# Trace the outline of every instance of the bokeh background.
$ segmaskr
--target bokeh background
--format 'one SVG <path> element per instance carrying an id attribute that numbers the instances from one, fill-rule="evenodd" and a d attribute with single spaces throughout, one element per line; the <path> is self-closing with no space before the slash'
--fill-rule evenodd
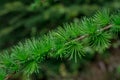
<path id="1" fill-rule="evenodd" d="M 88 16 L 88 17 L 92 15 L 98 10 L 104 8 L 108 8 L 111 10 L 119 10 L 120 6 L 120 0 L 0 0 L 0 50 L 1 52 L 12 47 L 12 46 L 17 44 L 19 42 L 32 37 L 38 37 L 41 35 L 45 34 L 51 30 L 56 29 L 56 27 L 61 26 L 65 23 L 69 23 L 80 19 L 84 16 Z M 97 54 L 94 56 L 88 55 L 88 58 L 84 60 L 83 59 L 78 63 L 76 63 L 64 60 L 62 61 L 58 60 L 46 61 L 46 63 L 42 63 L 42 70 L 37 80 L 120 80 L 120 50 L 119 48 L 120 42 L 119 40 L 114 43 L 112 48 L 105 52 L 107 54 L 103 55 L 99 55 Z M 95 53 L 90 50 L 89 49 L 89 53 Z"/>

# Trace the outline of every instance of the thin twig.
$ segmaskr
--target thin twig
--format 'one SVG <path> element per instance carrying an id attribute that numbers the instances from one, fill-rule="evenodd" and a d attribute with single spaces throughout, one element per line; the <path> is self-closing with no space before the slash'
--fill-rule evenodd
<path id="1" fill-rule="evenodd" d="M 78 41 L 83 39 L 89 36 L 89 34 L 86 34 L 84 35 L 72 40 L 73 41 Z M 97 30 L 98 32 L 105 31 L 111 28 L 112 26 L 110 23 L 109 25 L 99 30 Z M 66 45 L 70 43 L 72 41 L 68 42 L 67 41 Z"/>
<path id="2" fill-rule="evenodd" d="M 99 30 L 97 30 L 98 32 L 105 31 L 111 28 L 113 26 L 111 24 Z M 85 34 L 87 35 L 84 35 L 78 38 L 74 39 L 75 40 L 81 40 L 87 37 L 88 35 L 89 37 L 89 34 Z"/>

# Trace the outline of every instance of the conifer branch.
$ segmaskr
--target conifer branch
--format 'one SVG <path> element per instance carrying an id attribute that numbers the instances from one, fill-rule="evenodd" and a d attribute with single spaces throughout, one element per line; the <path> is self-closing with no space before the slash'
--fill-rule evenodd
<path id="1" fill-rule="evenodd" d="M 2 56 L 0 56 L 0 66 L 4 66 L 3 70 L 8 74 L 10 74 L 5 71 L 9 71 L 11 73 L 22 71 L 24 74 L 29 75 L 33 74 L 34 73 L 38 73 L 39 71 L 39 63 L 40 63 L 46 59 L 46 56 L 50 58 L 63 58 L 73 60 L 76 62 L 80 59 L 85 55 L 85 47 L 88 46 L 94 48 L 92 49 L 97 51 L 101 50 L 104 50 L 109 47 L 111 43 L 110 42 L 111 38 L 117 36 L 116 32 L 117 33 L 119 33 L 120 31 L 120 18 L 119 14 L 110 16 L 109 12 L 106 10 L 103 11 L 98 11 L 96 15 L 91 18 L 85 18 L 80 22 L 79 23 L 75 22 L 70 24 L 64 25 L 64 27 L 63 28 L 59 27 L 56 31 L 51 31 L 48 35 L 44 35 L 38 39 L 33 38 L 32 40 L 29 39 L 25 41 L 27 42 L 21 43 L 20 43 L 16 46 L 12 48 L 9 52 L 7 51 L 6 50 Z M 115 36 L 111 35 L 112 34 L 113 34 L 115 33 Z M 86 44 L 87 42 L 88 44 L 87 46 Z M 84 39 L 87 38 L 87 40 Z M 110 17 L 113 16 L 115 17 Z M 84 43 L 85 45 L 83 46 Z M 104 26 L 106 27 L 103 27 Z M 108 32 L 110 33 L 107 33 Z"/>

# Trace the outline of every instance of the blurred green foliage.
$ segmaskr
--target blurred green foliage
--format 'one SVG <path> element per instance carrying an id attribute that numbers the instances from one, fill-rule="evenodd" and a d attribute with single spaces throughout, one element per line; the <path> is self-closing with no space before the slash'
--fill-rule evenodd
<path id="1" fill-rule="evenodd" d="M 102 7 L 107 7 L 111 9 L 116 9 L 120 8 L 119 3 L 120 5 L 120 1 L 118 0 L 96 0 L 98 1 L 94 0 L 57 0 L 1 0 L 0 3 L 0 50 L 9 47 L 19 41 L 25 38 L 32 37 L 32 36 L 41 35 L 47 32 L 52 29 L 53 29 L 57 26 L 67 22 L 70 22 L 79 18 L 81 18 L 81 16 L 89 16 L 96 10 Z"/>

